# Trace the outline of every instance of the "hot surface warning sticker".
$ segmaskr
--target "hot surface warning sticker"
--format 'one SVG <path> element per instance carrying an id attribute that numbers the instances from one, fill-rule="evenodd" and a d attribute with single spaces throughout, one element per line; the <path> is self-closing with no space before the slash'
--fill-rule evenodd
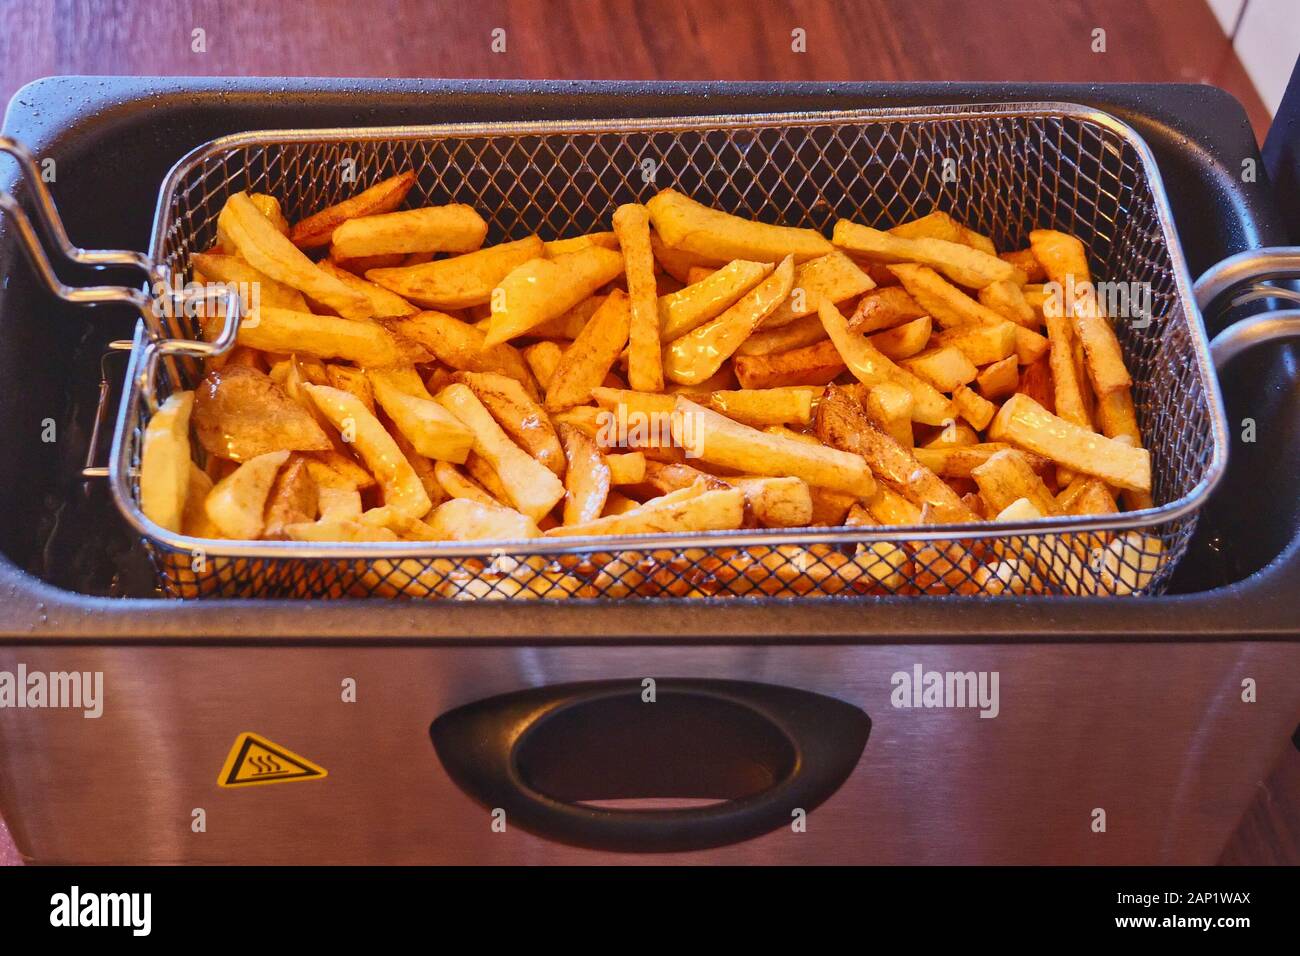
<path id="1" fill-rule="evenodd" d="M 251 732 L 244 732 L 237 737 L 218 778 L 218 786 L 232 788 L 254 785 L 324 779 L 328 771 L 306 758 Z"/>

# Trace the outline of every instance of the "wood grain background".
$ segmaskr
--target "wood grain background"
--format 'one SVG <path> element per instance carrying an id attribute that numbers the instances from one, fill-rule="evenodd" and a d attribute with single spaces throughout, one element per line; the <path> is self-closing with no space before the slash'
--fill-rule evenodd
<path id="1" fill-rule="evenodd" d="M 1225 88 L 1243 102 L 1261 138 L 1269 116 L 1204 0 L 709 0 L 320 0 L 301 3 L 242 0 L 0 0 L 0 96 L 5 102 L 22 83 L 50 74 L 108 74 L 637 79 L 933 80 L 1134 82 L 1138 81 L 1208 82 Z M 1092 52 L 1094 28 L 1106 30 L 1106 53 Z M 505 52 L 492 52 L 492 30 L 505 29 Z M 794 29 L 805 30 L 806 53 L 791 50 Z M 192 38 L 195 29 L 205 31 L 206 52 L 194 52 Z"/>

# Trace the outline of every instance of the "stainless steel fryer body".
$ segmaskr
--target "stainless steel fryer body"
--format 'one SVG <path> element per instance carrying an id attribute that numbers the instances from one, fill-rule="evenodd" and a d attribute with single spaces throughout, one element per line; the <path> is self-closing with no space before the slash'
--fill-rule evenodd
<path id="1" fill-rule="evenodd" d="M 1300 717 L 1300 655 L 1286 642 L 908 645 L 830 645 L 793 642 L 763 646 L 242 646 L 3 646 L 0 670 L 104 672 L 104 715 L 88 720 L 77 710 L 0 709 L 0 807 L 24 856 L 37 863 L 477 864 L 580 863 L 1213 864 Z M 489 809 L 475 803 L 449 779 L 431 745 L 428 726 L 441 713 L 474 700 L 526 687 L 582 680 L 685 676 L 777 683 L 838 697 L 864 709 L 874 725 L 858 766 L 836 794 L 809 814 L 804 834 L 785 828 L 734 846 L 683 854 L 613 854 L 565 846 L 511 827 L 494 833 Z M 972 709 L 897 709 L 891 705 L 891 675 L 920 663 L 926 670 L 995 671 L 1000 675 L 1000 714 L 984 720 Z M 237 735 L 253 731 L 326 767 L 327 779 L 230 790 L 217 787 L 218 772 Z M 1257 681 L 1258 701 L 1242 701 L 1242 680 Z M 356 680 L 356 703 L 341 700 L 344 679 Z M 1106 812 L 1106 832 L 1093 832 L 1094 810 Z M 197 808 L 205 810 L 206 832 L 191 829 Z"/>

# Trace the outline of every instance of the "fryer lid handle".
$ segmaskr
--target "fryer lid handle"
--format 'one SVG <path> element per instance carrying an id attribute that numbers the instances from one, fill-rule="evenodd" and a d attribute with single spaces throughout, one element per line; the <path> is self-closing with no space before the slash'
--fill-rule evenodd
<path id="1" fill-rule="evenodd" d="M 473 799 L 492 810 L 504 810 L 506 823 L 561 843 L 614 852 L 682 852 L 739 843 L 789 824 L 830 797 L 855 768 L 869 735 L 871 720 L 861 709 L 837 699 L 790 687 L 736 681 L 662 678 L 653 682 L 653 701 L 646 700 L 647 682 L 639 679 L 543 686 L 480 700 L 442 714 L 429 728 L 435 750 L 452 780 Z M 721 802 L 673 809 L 615 809 L 592 802 L 641 798 L 711 798 Z"/>
<path id="2" fill-rule="evenodd" d="M 1208 321 L 1234 307 L 1257 301 L 1275 299 L 1300 303 L 1300 291 L 1269 284 L 1277 281 L 1300 280 L 1300 247 L 1274 247 L 1247 251 L 1228 258 L 1207 270 L 1197 281 L 1194 287 L 1197 303 Z M 1240 320 L 1218 334 L 1211 342 L 1211 355 L 1217 370 L 1222 371 L 1237 355 L 1260 344 L 1300 337 L 1300 309 L 1287 309 L 1270 312 Z"/>

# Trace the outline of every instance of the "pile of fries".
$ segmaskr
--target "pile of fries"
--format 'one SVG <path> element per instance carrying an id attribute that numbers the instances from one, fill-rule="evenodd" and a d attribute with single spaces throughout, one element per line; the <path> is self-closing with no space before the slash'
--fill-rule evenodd
<path id="1" fill-rule="evenodd" d="M 162 528 L 203 539 L 329 541 L 488 541 L 781 528 L 947 524 L 1047 519 L 1151 507 L 1151 464 L 1135 420 L 1130 377 L 1110 320 L 1096 306 L 1083 243 L 1059 231 L 1034 230 L 1029 248 L 999 253 L 989 240 L 940 211 L 883 231 L 841 219 L 829 239 L 817 231 L 749 221 L 705 206 L 672 189 L 613 211 L 611 231 L 546 241 L 535 236 L 484 247 L 488 224 L 466 204 L 401 209 L 417 177 L 407 171 L 291 225 L 271 195 L 234 193 L 219 215 L 216 245 L 191 257 L 193 281 L 239 289 L 246 309 L 234 349 L 209 361 L 197 389 L 172 393 L 146 426 L 140 474 L 141 510 Z M 1089 568 L 1109 591 L 1141 589 L 1158 564 L 1159 540 L 1133 534 L 1102 537 L 1102 554 L 1050 554 L 1033 543 L 972 550 L 926 543 L 862 545 L 855 554 L 817 545 L 721 552 L 707 572 L 725 583 L 752 579 L 755 593 L 785 593 L 793 584 L 770 569 L 789 564 L 817 590 L 965 592 L 1085 590 Z M 200 314 L 204 337 L 217 336 L 224 316 Z M 1084 290 L 1063 304 L 1053 288 Z"/>

